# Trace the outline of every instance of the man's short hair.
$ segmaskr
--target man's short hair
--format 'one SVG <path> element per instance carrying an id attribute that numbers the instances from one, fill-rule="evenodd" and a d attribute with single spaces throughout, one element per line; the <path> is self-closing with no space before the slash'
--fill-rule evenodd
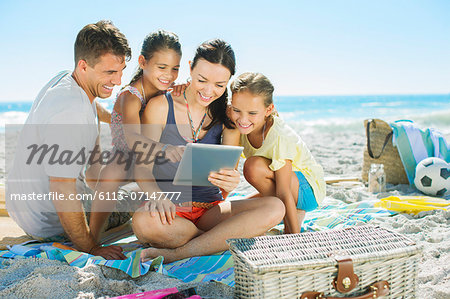
<path id="1" fill-rule="evenodd" d="M 124 34 L 120 32 L 118 28 L 114 26 L 112 21 L 102 20 L 94 24 L 88 24 L 78 33 L 74 47 L 75 61 L 75 65 L 77 65 L 79 60 L 85 60 L 89 65 L 94 66 L 102 55 L 109 53 L 118 56 L 124 56 L 127 62 L 131 57 L 131 50 L 128 44 L 128 42 Z"/>

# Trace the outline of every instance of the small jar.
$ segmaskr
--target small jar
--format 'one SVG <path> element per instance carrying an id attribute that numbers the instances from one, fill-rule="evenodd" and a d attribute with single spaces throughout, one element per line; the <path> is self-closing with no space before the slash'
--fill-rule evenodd
<path id="1" fill-rule="evenodd" d="M 371 164 L 368 177 L 368 184 L 369 192 L 376 193 L 385 192 L 386 188 L 386 176 L 384 170 L 384 165 L 382 164 Z"/>

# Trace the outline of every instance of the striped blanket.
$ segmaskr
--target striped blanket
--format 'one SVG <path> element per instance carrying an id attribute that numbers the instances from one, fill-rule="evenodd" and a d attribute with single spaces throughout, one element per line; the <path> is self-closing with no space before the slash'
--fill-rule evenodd
<path id="1" fill-rule="evenodd" d="M 432 128 L 428 128 L 425 131 L 420 129 L 411 121 L 407 121 L 398 121 L 390 124 L 393 130 L 393 144 L 398 148 L 399 154 L 406 172 L 410 185 L 414 185 L 415 169 L 418 163 L 424 159 L 430 157 L 438 157 L 450 163 L 450 148 L 442 134 L 438 131 Z"/>
<path id="2" fill-rule="evenodd" d="M 302 226 L 302 230 L 309 231 L 320 231 L 330 229 L 345 228 L 368 223 L 372 219 L 378 217 L 387 217 L 398 213 L 379 208 L 373 207 L 377 200 L 370 200 L 348 204 L 336 199 L 326 198 L 319 209 L 309 212 L 306 215 L 304 223 Z"/>
<path id="3" fill-rule="evenodd" d="M 123 237 L 118 241 L 114 242 L 111 240 L 110 244 L 121 245 L 127 258 L 126 260 L 108 260 L 80 252 L 52 247 L 50 243 L 35 243 L 13 246 L 10 250 L 0 251 L 0 258 L 17 258 L 30 257 L 45 258 L 65 262 L 71 266 L 82 267 L 90 265 L 102 265 L 121 270 L 133 278 L 143 275 L 149 271 L 154 271 L 180 279 L 185 282 L 218 281 L 234 287 L 234 263 L 229 251 L 210 256 L 195 257 L 168 264 L 163 264 L 163 258 L 159 257 L 145 263 L 140 263 L 141 246 L 135 242 L 137 238 L 133 236 Z M 322 206 L 315 210 L 307 213 L 303 228 L 309 231 L 319 231 L 334 228 L 343 228 L 366 223 L 375 217 L 384 217 L 395 214 L 384 209 L 374 207 L 374 202 L 369 201 L 347 204 L 335 199 L 326 198 Z M 271 230 L 272 234 L 281 234 L 284 226 L 280 225 Z M 240 196 L 234 193 L 234 200 Z"/>

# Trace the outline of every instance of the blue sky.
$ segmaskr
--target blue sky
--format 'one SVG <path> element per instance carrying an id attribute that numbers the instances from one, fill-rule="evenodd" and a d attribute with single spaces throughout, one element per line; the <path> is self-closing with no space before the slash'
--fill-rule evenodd
<path id="1" fill-rule="evenodd" d="M 0 35 L 2 39 L 0 50 L 0 84 L 2 90 L 0 101 L 33 100 L 40 89 L 53 75 L 64 69 L 73 69 L 73 44 L 77 33 L 84 25 L 103 19 L 111 19 L 128 38 L 134 54 L 123 77 L 123 85 L 129 80 L 137 64 L 137 58 L 143 38 L 150 32 L 160 28 L 178 33 L 183 49 L 183 57 L 179 81 L 185 80 L 188 75 L 188 61 L 192 58 L 195 48 L 204 40 L 219 37 L 229 42 L 234 49 L 237 57 L 238 74 L 245 71 L 260 71 L 273 81 L 278 95 L 383 94 L 405 94 L 450 93 L 450 1 L 399 1 L 344 1 L 244 1 L 113 1 L 40 1 L 0 0 Z"/>

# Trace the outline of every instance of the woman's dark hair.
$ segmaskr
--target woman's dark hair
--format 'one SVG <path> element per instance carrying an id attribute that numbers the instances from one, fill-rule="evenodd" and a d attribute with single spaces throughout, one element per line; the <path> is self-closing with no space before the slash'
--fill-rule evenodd
<path id="1" fill-rule="evenodd" d="M 220 39 L 213 39 L 203 43 L 197 48 L 195 56 L 192 63 L 192 70 L 201 58 L 211 63 L 219 64 L 227 68 L 230 72 L 232 77 L 235 73 L 235 69 L 236 63 L 234 51 L 228 43 Z M 226 89 L 223 95 L 217 99 L 208 106 L 210 115 L 212 122 L 203 129 L 208 130 L 213 127 L 216 123 L 220 122 L 230 129 L 234 128 L 233 124 L 226 114 L 228 99 L 228 93 Z"/>
<path id="2" fill-rule="evenodd" d="M 169 49 L 173 50 L 182 57 L 181 45 L 179 41 L 178 36 L 174 33 L 163 30 L 159 30 L 154 32 L 147 35 L 144 40 L 141 50 L 141 54 L 147 61 L 151 59 L 156 52 Z M 143 74 L 143 70 L 139 67 L 135 74 L 131 80 L 129 84 L 131 85 L 141 78 Z"/>

